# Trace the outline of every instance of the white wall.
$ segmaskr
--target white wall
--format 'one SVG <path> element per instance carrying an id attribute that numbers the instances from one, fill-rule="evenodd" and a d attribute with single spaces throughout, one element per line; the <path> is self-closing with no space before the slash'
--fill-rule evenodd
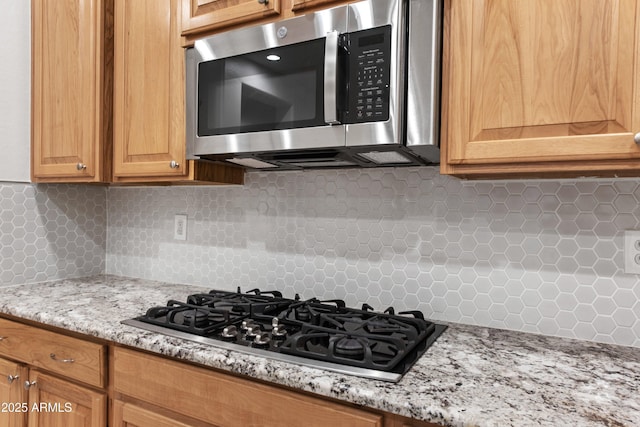
<path id="1" fill-rule="evenodd" d="M 26 0 L 0 0 L 0 64 L 0 181 L 7 181 L 30 182 L 30 73 L 30 47 L 31 43 L 30 30 L 30 2 Z"/>

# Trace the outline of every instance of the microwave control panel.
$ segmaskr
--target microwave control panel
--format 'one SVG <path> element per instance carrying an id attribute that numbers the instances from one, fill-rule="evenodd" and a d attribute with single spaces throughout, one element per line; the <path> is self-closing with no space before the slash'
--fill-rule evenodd
<path id="1" fill-rule="evenodd" d="M 390 77 L 391 55 L 391 26 L 385 26 L 356 32 L 349 33 L 346 41 L 348 53 L 348 83 L 347 106 L 342 123 L 360 123 L 380 121 L 385 121 L 389 119 Z"/>

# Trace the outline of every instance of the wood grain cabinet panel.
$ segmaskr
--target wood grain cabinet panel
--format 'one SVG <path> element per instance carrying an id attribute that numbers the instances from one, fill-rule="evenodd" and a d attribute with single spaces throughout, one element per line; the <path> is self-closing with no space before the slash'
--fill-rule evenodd
<path id="1" fill-rule="evenodd" d="M 104 387 L 106 383 L 106 350 L 105 346 L 15 322 L 0 318 L 0 334 L 3 338 L 0 342 L 0 354 L 36 367 L 42 368 L 55 373 L 98 387 Z"/>
<path id="2" fill-rule="evenodd" d="M 415 420 L 408 418 L 396 415 L 389 414 L 385 416 L 385 422 L 384 427 L 439 427 L 438 424 Z"/>
<path id="3" fill-rule="evenodd" d="M 634 142 L 634 135 L 640 131 L 640 57 L 638 50 L 640 39 L 640 2 L 636 0 L 445 0 L 445 17 L 443 89 L 442 173 L 468 175 L 534 172 L 572 172 L 576 174 L 618 172 L 640 174 L 640 145 Z"/>
<path id="4" fill-rule="evenodd" d="M 31 173 L 33 181 L 62 182 L 103 182 L 109 180 L 110 169 L 105 167 L 110 152 L 110 75 L 104 72 L 106 63 L 109 59 L 109 28 L 110 0 L 32 0 L 32 148 Z"/>
<path id="5" fill-rule="evenodd" d="M 251 381 L 126 349 L 116 347 L 113 353 L 113 389 L 118 393 L 184 415 L 221 427 L 272 427 L 302 425 L 309 427 L 383 427 L 383 415 L 376 414 Z M 213 410 L 202 410 L 209 407 Z"/>
<path id="6" fill-rule="evenodd" d="M 115 0 L 115 21 L 114 136 L 114 177 L 184 176 L 186 172 L 185 153 L 184 89 L 184 52 L 180 45 L 179 22 L 175 12 L 180 0 Z"/>
<path id="7" fill-rule="evenodd" d="M 181 422 L 166 416 L 158 414 L 130 403 L 125 403 L 116 399 L 113 405 L 113 421 L 114 427 L 195 427 L 195 426 Z"/>
<path id="8" fill-rule="evenodd" d="M 295 12 L 300 12 L 304 13 L 305 9 L 314 8 L 322 8 L 327 7 L 325 8 L 331 7 L 339 1 L 344 2 L 344 0 L 291 0 L 292 2 L 291 9 Z"/>
<path id="9" fill-rule="evenodd" d="M 113 181 L 119 183 L 143 182 L 147 183 L 158 182 L 188 183 L 199 182 L 226 184 L 243 184 L 244 173 L 241 168 L 194 160 L 186 161 L 184 52 L 180 32 L 181 0 L 115 0 L 114 113 L 114 140 Z"/>
<path id="10" fill-rule="evenodd" d="M 32 384 L 29 388 L 29 405 L 31 409 L 28 415 L 28 427 L 51 427 L 55 426 L 76 427 L 103 427 L 107 425 L 107 398 L 105 393 L 94 391 L 35 370 L 31 370 L 28 381 Z"/>
<path id="11" fill-rule="evenodd" d="M 185 36 L 214 30 L 233 25 L 257 20 L 266 17 L 278 17 L 281 12 L 281 0 L 182 0 L 182 17 L 181 21 L 182 33 Z"/>
<path id="12" fill-rule="evenodd" d="M 21 383 L 28 378 L 27 368 L 18 363 L 0 358 L 0 404 L 3 405 L 0 411 L 0 426 L 9 427 L 24 427 L 28 410 L 28 396 Z"/>
<path id="13" fill-rule="evenodd" d="M 32 135 L 31 174 L 33 182 L 146 183 L 181 183 L 242 184 L 245 172 L 240 168 L 186 159 L 184 111 L 184 53 L 180 34 L 181 0 L 108 0 L 32 0 Z"/>

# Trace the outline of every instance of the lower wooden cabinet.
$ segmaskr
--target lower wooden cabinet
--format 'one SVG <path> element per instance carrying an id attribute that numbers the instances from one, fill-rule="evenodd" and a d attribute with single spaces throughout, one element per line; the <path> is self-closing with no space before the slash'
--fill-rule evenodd
<path id="1" fill-rule="evenodd" d="M 329 427 L 437 427 L 436 424 L 418 421 L 396 415 L 358 408 L 330 400 L 273 386 L 129 349 L 117 347 L 113 349 L 111 362 L 114 396 L 113 415 L 114 427 L 154 427 L 158 426 L 199 427 L 207 426 L 226 427 L 279 427 L 284 426 Z"/>
<path id="2" fill-rule="evenodd" d="M 151 411 L 134 404 L 116 400 L 113 404 L 113 427 L 197 427 L 193 424 L 187 424 L 174 419 Z"/>
<path id="3" fill-rule="evenodd" d="M 12 361 L 0 358 L 0 388 L 0 403 L 2 406 L 0 409 L 0 426 L 9 427 L 22 427 L 25 425 L 28 408 L 27 394 L 22 385 L 23 381 L 28 378 L 28 370 L 22 365 Z"/>
<path id="4" fill-rule="evenodd" d="M 107 396 L 105 392 L 100 392 L 45 373 L 16 362 L 0 358 L 0 376 L 3 380 L 0 385 L 0 427 L 103 427 L 107 425 Z"/>
<path id="5" fill-rule="evenodd" d="M 415 420 L 408 418 L 391 414 L 387 414 L 385 417 L 384 427 L 440 427 L 439 425 L 427 422 Z"/>
<path id="6" fill-rule="evenodd" d="M 32 370 L 29 375 L 29 402 L 28 427 L 66 426 L 71 427 L 103 427 L 107 425 L 106 418 L 107 397 L 106 393 L 94 391 L 88 388 L 52 376 L 36 370 Z"/>
<path id="7" fill-rule="evenodd" d="M 320 399 L 202 368 L 119 347 L 114 349 L 112 364 L 113 390 L 119 394 L 186 416 L 220 427 L 252 426 L 268 427 L 293 426 L 303 424 L 307 427 L 383 427 L 383 416 L 326 400 Z"/>
<path id="8" fill-rule="evenodd" d="M 6 357 L 49 372 L 90 385 L 101 388 L 106 385 L 106 346 L 96 343 L 27 325 L 17 322 L 4 319 L 0 319 L 0 354 Z"/>
<path id="9" fill-rule="evenodd" d="M 106 346 L 7 319 L 0 319 L 0 394 L 0 405 L 7 405 L 0 408 L 0 427 L 105 427 L 107 422 L 106 361 Z"/>

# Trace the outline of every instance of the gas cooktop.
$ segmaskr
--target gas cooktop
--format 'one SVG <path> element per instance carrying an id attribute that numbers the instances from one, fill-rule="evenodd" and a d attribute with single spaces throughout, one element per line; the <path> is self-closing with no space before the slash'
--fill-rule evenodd
<path id="1" fill-rule="evenodd" d="M 365 303 L 361 309 L 347 307 L 343 300 L 302 299 L 297 295 L 292 299 L 284 298 L 279 291 L 263 292 L 257 289 L 246 292 L 234 292 L 213 290 L 208 293 L 189 295 L 185 301 L 169 300 L 166 305 L 149 308 L 145 314 L 121 323 L 155 332 L 251 354 L 368 378 L 397 382 L 447 327 L 427 320 L 419 310 L 396 313 L 391 307 L 380 313 Z"/>

